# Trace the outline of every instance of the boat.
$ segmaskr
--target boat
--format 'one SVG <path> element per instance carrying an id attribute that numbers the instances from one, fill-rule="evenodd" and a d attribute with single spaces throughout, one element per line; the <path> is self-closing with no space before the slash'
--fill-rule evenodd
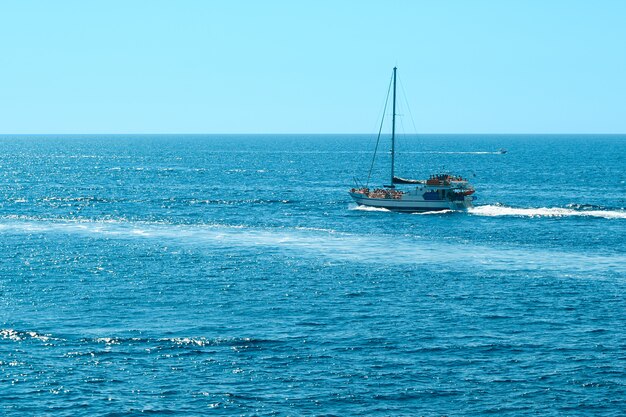
<path id="1" fill-rule="evenodd" d="M 505 154 L 509 151 L 508 150 L 504 148 L 500 148 L 498 152 L 501 154 Z"/>
<path id="2" fill-rule="evenodd" d="M 474 196 L 475 190 L 468 180 L 458 175 L 444 172 L 431 175 L 428 179 L 422 180 L 400 178 L 395 175 L 395 146 L 396 136 L 395 132 L 396 116 L 396 89 L 397 67 L 393 67 L 393 87 L 391 140 L 390 183 L 373 189 L 369 188 L 369 181 L 371 174 L 371 168 L 366 184 L 359 186 L 357 181 L 357 187 L 350 190 L 349 194 L 359 206 L 378 208 L 401 212 L 418 212 L 441 211 L 445 210 L 460 211 L 473 207 Z"/>

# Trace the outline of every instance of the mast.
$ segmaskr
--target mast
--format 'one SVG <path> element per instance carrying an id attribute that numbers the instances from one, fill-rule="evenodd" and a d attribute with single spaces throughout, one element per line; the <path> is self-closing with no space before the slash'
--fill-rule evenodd
<path id="1" fill-rule="evenodd" d="M 397 67 L 393 67 L 393 100 L 392 123 L 391 146 L 391 180 L 390 185 L 393 189 L 394 185 L 394 180 L 395 150 L 395 129 L 396 107 L 396 77 Z"/>

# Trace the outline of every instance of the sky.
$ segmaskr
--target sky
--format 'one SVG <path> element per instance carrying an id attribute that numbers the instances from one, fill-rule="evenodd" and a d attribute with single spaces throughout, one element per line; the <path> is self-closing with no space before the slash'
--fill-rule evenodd
<path id="1" fill-rule="evenodd" d="M 392 68 L 396 65 L 407 110 L 400 115 L 402 124 L 419 133 L 626 133 L 626 1 L 538 0 L 408 0 L 370 1 L 364 0 L 240 1 L 195 0 L 10 1 L 0 1 L 0 134 L 168 133 L 372 133 L 378 128 Z"/>

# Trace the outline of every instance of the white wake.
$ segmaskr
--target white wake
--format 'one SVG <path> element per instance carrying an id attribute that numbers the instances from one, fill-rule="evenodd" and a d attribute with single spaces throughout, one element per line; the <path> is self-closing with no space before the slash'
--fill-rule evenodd
<path id="1" fill-rule="evenodd" d="M 549 207 L 533 208 L 518 208 L 496 205 L 486 205 L 482 206 L 477 206 L 468 210 L 470 214 L 474 215 L 494 217 L 501 216 L 506 216 L 527 217 L 531 218 L 540 217 L 595 217 L 609 219 L 626 219 L 626 211 L 622 210 L 579 210 L 568 208 Z"/>
<path id="2" fill-rule="evenodd" d="M 167 251 L 178 252 L 181 246 L 189 246 L 204 253 L 213 254 L 217 251 L 227 251 L 253 256 L 266 250 L 277 250 L 288 256 L 324 258 L 331 262 L 358 262 L 359 264 L 420 266 L 446 265 L 446 269 L 464 271 L 479 270 L 536 271 L 555 270 L 583 276 L 590 276 L 607 272 L 626 273 L 626 254 L 608 253 L 597 251 L 573 252 L 557 248 L 546 249 L 515 245 L 507 246 L 484 244 L 469 245 L 463 242 L 433 240 L 415 236 L 388 234 L 359 234 L 303 227 L 295 228 L 283 227 L 269 228 L 240 225 L 208 224 L 185 225 L 156 222 L 61 220 L 0 216 L 0 230 L 4 233 L 31 234 L 58 234 L 84 236 L 88 238 L 159 242 Z M 497 215 L 537 216 L 545 210 L 550 214 L 577 212 L 571 209 L 518 209 L 496 206 L 480 206 L 472 210 L 472 214 L 492 216 Z M 14 338 L 23 336 L 5 332 L 0 334 L 0 338 Z M 395 253 L 402 256 L 390 256 L 390 249 Z"/>

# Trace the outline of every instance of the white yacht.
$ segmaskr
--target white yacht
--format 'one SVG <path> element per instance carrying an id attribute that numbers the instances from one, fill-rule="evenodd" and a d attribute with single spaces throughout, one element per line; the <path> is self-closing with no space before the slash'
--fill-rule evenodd
<path id="1" fill-rule="evenodd" d="M 473 206 L 474 194 L 475 190 L 467 180 L 459 176 L 448 173 L 440 173 L 432 175 L 427 179 L 423 180 L 406 179 L 395 176 L 394 168 L 395 162 L 395 130 L 396 108 L 396 84 L 397 68 L 393 67 L 393 110 L 392 117 L 391 150 L 390 184 L 378 188 L 370 189 L 369 184 L 369 175 L 366 185 L 351 189 L 349 194 L 358 205 L 388 209 L 393 211 L 416 212 L 451 210 L 464 210 Z"/>

